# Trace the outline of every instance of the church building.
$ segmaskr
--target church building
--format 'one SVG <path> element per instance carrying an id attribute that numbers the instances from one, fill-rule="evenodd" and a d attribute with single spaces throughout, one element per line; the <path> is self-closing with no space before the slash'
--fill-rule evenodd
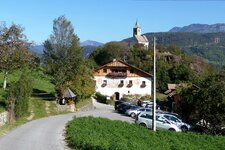
<path id="1" fill-rule="evenodd" d="M 142 45 L 147 49 L 149 45 L 149 42 L 146 36 L 145 35 L 141 35 L 141 28 L 137 20 L 136 23 L 133 29 L 133 34 L 134 42 L 133 40 L 132 45 L 137 44 L 141 44 Z"/>

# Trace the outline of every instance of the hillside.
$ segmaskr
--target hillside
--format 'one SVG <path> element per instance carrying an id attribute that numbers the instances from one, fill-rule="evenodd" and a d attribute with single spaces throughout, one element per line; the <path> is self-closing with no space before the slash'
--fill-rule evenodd
<path id="1" fill-rule="evenodd" d="M 218 23 L 216 24 L 209 25 L 207 24 L 192 24 L 187 26 L 181 27 L 175 27 L 168 31 L 171 32 L 188 32 L 203 33 L 210 33 L 221 32 L 225 32 L 225 24 L 223 23 Z"/>
<path id="2" fill-rule="evenodd" d="M 148 33 L 144 34 L 149 40 L 152 45 L 152 39 L 154 35 L 157 39 L 157 44 L 164 45 L 169 45 L 174 44 L 181 48 L 183 51 L 190 55 L 196 55 L 204 58 L 209 61 L 210 64 L 212 64 L 218 68 L 220 68 L 225 65 L 225 33 L 194 33 L 188 32 L 190 33 L 184 32 L 160 32 L 156 33 Z M 129 42 L 133 39 L 129 38 L 122 41 Z"/>

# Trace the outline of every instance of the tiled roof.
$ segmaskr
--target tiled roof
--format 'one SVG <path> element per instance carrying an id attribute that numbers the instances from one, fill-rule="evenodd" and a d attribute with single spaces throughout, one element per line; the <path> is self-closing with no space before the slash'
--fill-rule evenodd
<path id="1" fill-rule="evenodd" d="M 136 40 L 139 42 L 148 42 L 148 38 L 147 40 L 146 36 L 142 35 L 143 36 L 135 35 Z"/>

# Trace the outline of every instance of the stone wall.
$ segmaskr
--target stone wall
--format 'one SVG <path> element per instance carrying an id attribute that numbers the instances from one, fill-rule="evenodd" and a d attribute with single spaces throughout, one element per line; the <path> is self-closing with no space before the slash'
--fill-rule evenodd
<path id="1" fill-rule="evenodd" d="M 0 113 L 0 126 L 4 125 L 8 120 L 8 112 L 6 111 L 2 113 Z"/>

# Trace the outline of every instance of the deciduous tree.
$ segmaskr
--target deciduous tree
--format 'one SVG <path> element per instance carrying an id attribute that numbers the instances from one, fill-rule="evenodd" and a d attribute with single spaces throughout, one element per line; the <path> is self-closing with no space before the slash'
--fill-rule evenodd
<path id="1" fill-rule="evenodd" d="M 3 87 L 5 90 L 7 82 L 7 77 L 9 72 L 21 67 L 25 65 L 33 64 L 35 58 L 30 52 L 28 49 L 28 47 L 32 44 L 27 41 L 26 37 L 23 33 L 23 28 L 17 25 L 14 24 L 9 27 L 6 27 L 4 24 L 0 29 L 0 70 L 4 72 L 4 80 Z"/>
<path id="2" fill-rule="evenodd" d="M 53 21 L 53 34 L 44 43 L 45 50 L 44 51 L 44 63 L 47 71 L 53 78 L 53 82 L 55 85 L 59 95 L 62 94 L 63 90 L 67 87 L 72 87 L 75 89 L 81 89 L 85 86 L 88 86 L 85 84 L 73 84 L 77 82 L 73 80 L 79 76 L 83 78 L 89 78 L 86 80 L 91 79 L 91 78 L 90 74 L 85 74 L 84 76 L 83 68 L 88 67 L 86 66 L 85 65 L 85 61 L 82 54 L 82 49 L 79 44 L 79 39 L 75 33 L 74 34 L 74 29 L 70 21 L 67 20 L 65 16 L 61 16 L 59 17 Z M 89 87 L 93 88 L 95 87 L 91 86 Z"/>

